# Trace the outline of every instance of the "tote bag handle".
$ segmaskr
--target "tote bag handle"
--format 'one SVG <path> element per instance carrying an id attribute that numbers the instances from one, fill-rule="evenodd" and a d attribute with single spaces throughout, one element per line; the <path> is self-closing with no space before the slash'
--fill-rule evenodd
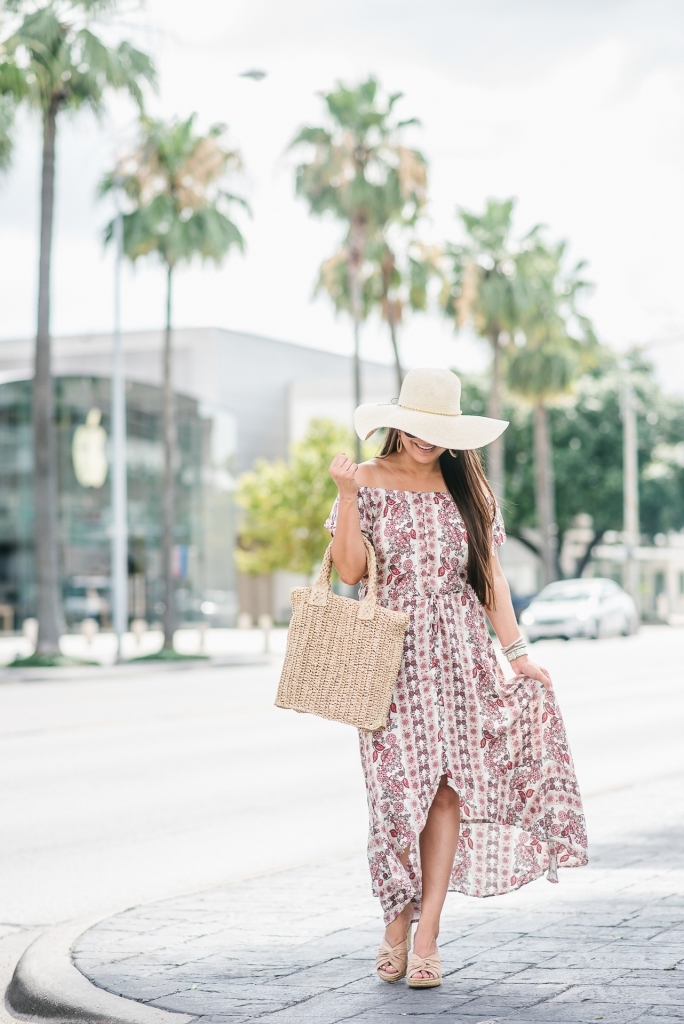
<path id="1" fill-rule="evenodd" d="M 362 620 L 370 620 L 374 618 L 377 599 L 377 563 L 374 548 L 367 538 L 363 536 L 363 540 L 366 552 L 368 583 L 368 590 L 364 599 L 358 603 L 357 617 Z M 320 570 L 317 578 L 311 589 L 309 600 L 309 604 L 322 606 L 326 604 L 331 590 L 331 573 L 332 567 L 331 542 L 326 549 Z"/>

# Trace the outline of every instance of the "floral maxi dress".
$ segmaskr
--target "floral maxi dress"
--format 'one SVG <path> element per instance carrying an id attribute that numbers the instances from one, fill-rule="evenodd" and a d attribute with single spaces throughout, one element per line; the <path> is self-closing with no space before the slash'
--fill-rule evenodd
<path id="1" fill-rule="evenodd" d="M 547 873 L 550 881 L 557 881 L 557 868 L 585 865 L 587 841 L 581 799 L 561 715 L 553 693 L 526 676 L 505 679 L 487 629 L 483 608 L 467 581 L 467 533 L 456 504 L 448 492 L 411 492 L 360 487 L 358 505 L 362 532 L 373 542 L 378 564 L 378 600 L 386 607 L 410 613 L 401 664 L 385 729 L 358 734 L 370 813 L 368 853 L 374 894 L 380 898 L 387 924 L 411 901 L 417 918 L 420 910 L 421 882 L 418 840 L 441 777 L 460 795 L 461 831 L 449 889 L 481 897 L 509 892 Z M 506 540 L 499 508 L 493 522 L 493 547 Z M 337 501 L 326 524 L 334 535 L 338 505 Z M 409 846 L 410 852 L 406 869 L 398 857 Z"/>

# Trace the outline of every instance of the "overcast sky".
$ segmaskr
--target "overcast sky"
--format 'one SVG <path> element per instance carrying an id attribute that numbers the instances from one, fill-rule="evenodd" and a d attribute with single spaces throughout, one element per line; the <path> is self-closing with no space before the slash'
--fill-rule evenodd
<path id="1" fill-rule="evenodd" d="M 245 178 L 234 185 L 248 197 L 254 217 L 240 220 L 249 246 L 245 256 L 231 255 L 221 270 L 198 266 L 179 271 L 174 306 L 177 325 L 217 325 L 349 352 L 350 328 L 343 318 L 335 319 L 324 297 L 311 300 L 318 267 L 342 239 L 339 225 L 312 219 L 293 194 L 293 161 L 285 149 L 299 126 L 321 120 L 319 91 L 375 73 L 388 90 L 405 92 L 399 113 L 422 120 L 411 138 L 429 158 L 431 200 L 425 235 L 435 241 L 457 237 L 456 205 L 479 211 L 487 197 L 517 196 L 516 229 L 521 232 L 542 221 L 550 238 L 568 238 L 572 259 L 586 259 L 596 291 L 587 306 L 602 339 L 619 349 L 631 342 L 684 336 L 684 4 L 675 0 L 410 0 L 148 0 L 143 12 L 126 17 L 138 43 L 153 52 L 160 71 L 160 93 L 150 101 L 151 112 L 164 116 L 198 113 L 201 127 L 225 121 L 245 160 Z M 133 111 L 119 100 L 100 127 L 86 114 L 59 127 L 53 318 L 54 333 L 108 330 L 112 315 L 112 255 L 103 253 L 101 234 L 109 210 L 94 198 L 97 179 L 133 137 Z M 20 121 L 13 169 L 0 184 L 0 337 L 32 334 L 35 322 L 40 136 L 36 122 Z M 486 353 L 477 342 L 457 338 L 437 314 L 415 316 L 403 331 L 402 345 L 407 365 L 449 365 L 466 371 L 486 366 Z M 159 327 L 164 312 L 162 271 L 152 262 L 125 273 L 123 320 L 126 328 Z M 684 344 L 672 343 L 652 347 L 664 383 L 684 390 Z M 382 326 L 371 322 L 364 330 L 363 351 L 368 357 L 389 360 L 389 344 Z M 269 72 L 261 83 L 239 77 L 239 72 L 256 67 Z"/>

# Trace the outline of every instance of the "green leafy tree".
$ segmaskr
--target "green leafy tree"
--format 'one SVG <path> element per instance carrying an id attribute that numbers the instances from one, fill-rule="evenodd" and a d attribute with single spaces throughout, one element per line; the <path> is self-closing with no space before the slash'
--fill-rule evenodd
<path id="1" fill-rule="evenodd" d="M 549 426 L 549 408 L 560 398 L 569 394 L 578 379 L 596 356 L 596 341 L 590 321 L 578 311 L 577 301 L 589 286 L 581 277 L 583 264 L 579 264 L 567 275 L 563 270 L 565 242 L 548 247 L 537 236 L 534 246 L 521 254 L 517 260 L 519 278 L 525 283 L 526 299 L 519 321 L 525 336 L 507 350 L 507 383 L 509 390 L 527 400 L 533 407 L 536 514 L 546 583 L 558 578 L 558 551 L 553 454 Z"/>
<path id="2" fill-rule="evenodd" d="M 560 542 L 578 514 L 590 514 L 593 522 L 593 538 L 573 574 L 580 575 L 594 548 L 608 532 L 623 530 L 623 432 L 620 411 L 620 393 L 624 373 L 610 349 L 599 348 L 595 365 L 578 380 L 570 397 L 548 410 L 554 462 L 558 534 Z M 629 374 L 637 409 L 641 530 L 648 537 L 684 529 L 684 398 L 662 392 L 650 365 L 637 352 L 630 359 Z M 540 553 L 526 531 L 537 526 L 534 454 L 534 418 L 529 404 L 510 397 L 504 406 L 504 417 L 511 421 L 507 431 L 505 516 L 507 531 Z M 463 379 L 463 411 L 478 414 L 486 407 L 487 383 L 471 376 Z"/>
<path id="3" fill-rule="evenodd" d="M 403 95 L 396 93 L 383 100 L 376 78 L 371 77 L 357 86 L 349 87 L 339 83 L 336 89 L 322 96 L 326 107 L 327 123 L 322 126 L 301 128 L 290 148 L 308 150 L 308 157 L 296 168 L 296 193 L 306 199 L 313 215 L 332 215 L 345 226 L 345 238 L 342 251 L 346 265 L 347 306 L 352 319 L 354 334 L 354 388 L 356 405 L 361 401 L 359 330 L 365 314 L 364 281 L 367 277 L 368 240 L 393 221 L 411 222 L 425 204 L 426 166 L 422 153 L 402 145 L 402 128 L 418 123 L 415 119 L 395 121 L 394 108 Z"/>
<path id="4" fill-rule="evenodd" d="M 0 40 L 0 94 L 40 114 L 43 134 L 37 328 L 33 384 L 34 506 L 35 553 L 38 588 L 38 655 L 56 655 L 62 622 L 57 554 L 57 495 L 53 383 L 51 369 L 50 308 L 50 281 L 53 227 L 56 134 L 62 113 L 86 109 L 100 115 L 109 90 L 125 91 L 142 107 L 142 85 L 155 82 L 155 72 L 150 58 L 125 41 L 113 47 L 107 46 L 98 33 L 98 19 L 116 4 L 90 0 L 36 3 L 25 0 L 5 0 L 5 10 L 17 16 L 6 21 L 10 33 Z"/>
<path id="5" fill-rule="evenodd" d="M 331 538 L 324 525 L 337 493 L 337 487 L 327 471 L 331 461 L 340 450 L 351 451 L 353 442 L 350 432 L 330 420 L 313 420 L 303 440 L 291 446 L 289 460 L 258 460 L 253 470 L 243 474 L 239 480 L 236 502 L 244 511 L 236 556 L 238 568 L 245 573 L 267 574 L 280 569 L 312 575 L 319 563 Z"/>
<path id="6" fill-rule="evenodd" d="M 173 396 L 172 339 L 172 290 L 174 274 L 178 266 L 199 257 L 219 266 L 232 248 L 244 249 L 243 235 L 232 219 L 232 209 L 236 203 L 246 208 L 246 202 L 226 189 L 226 183 L 232 173 L 241 168 L 239 152 L 224 145 L 225 125 L 215 125 L 204 135 L 195 132 L 193 115 L 185 120 L 143 120 L 139 146 L 106 177 L 102 184 L 103 194 L 118 188 L 123 191 L 129 208 L 123 217 L 123 246 L 125 255 L 134 263 L 141 257 L 152 255 L 161 261 L 166 271 L 166 315 L 163 357 L 164 462 L 162 563 L 164 579 L 164 648 L 172 649 L 175 624 L 175 594 L 172 569 L 174 526 L 175 467 L 179 464 Z M 111 241 L 114 234 L 114 221 L 106 230 L 106 240 Z"/>
<path id="7" fill-rule="evenodd" d="M 601 353 L 601 363 L 581 379 L 576 390 L 576 402 L 572 405 L 551 410 L 551 430 L 554 443 L 560 528 L 564 531 L 578 512 L 588 512 L 593 518 L 596 544 L 608 530 L 623 530 L 623 432 L 620 411 L 620 392 L 626 371 L 636 400 L 641 532 L 651 539 L 659 533 L 682 530 L 684 526 L 684 401 L 681 395 L 663 392 L 648 361 L 636 350 L 628 359 L 627 369 L 620 366 L 615 355 L 604 349 Z"/>
<path id="8" fill-rule="evenodd" d="M 534 242 L 535 228 L 519 246 L 512 238 L 512 217 L 515 199 L 500 201 L 489 199 L 483 214 L 479 215 L 460 209 L 459 216 L 466 235 L 465 243 L 446 245 L 446 258 L 450 266 L 442 293 L 442 308 L 458 329 L 470 323 L 478 336 L 487 340 L 491 348 L 492 363 L 486 415 L 501 419 L 502 405 L 503 353 L 520 327 L 521 309 L 526 297 L 518 274 L 517 259 L 521 250 Z M 488 446 L 487 457 L 488 476 L 499 499 L 503 498 L 504 441 L 503 434 Z"/>

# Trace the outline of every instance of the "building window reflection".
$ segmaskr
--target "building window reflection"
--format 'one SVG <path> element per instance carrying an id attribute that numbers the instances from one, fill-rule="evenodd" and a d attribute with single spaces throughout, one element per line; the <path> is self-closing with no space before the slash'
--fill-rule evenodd
<path id="1" fill-rule="evenodd" d="M 72 629 L 85 619 L 93 619 L 104 629 L 110 627 L 110 544 L 111 502 L 109 468 L 110 457 L 110 380 L 104 377 L 66 376 L 55 379 L 58 472 L 60 564 L 66 622 Z M 215 624 L 232 624 L 236 604 L 232 550 L 234 537 L 230 453 L 224 451 L 222 465 L 212 460 L 212 433 L 226 430 L 193 399 L 179 394 L 175 399 L 178 428 L 179 461 L 176 469 L 174 559 L 179 622 L 203 619 L 202 604 L 216 607 Z M 155 621 L 161 612 L 161 498 L 163 467 L 161 388 L 130 381 L 127 385 L 127 434 L 129 557 L 129 609 L 131 619 Z M 36 590 L 33 556 L 33 518 L 31 380 L 0 383 L 0 607 L 11 609 L 12 625 L 17 630 L 25 619 L 35 616 Z"/>

